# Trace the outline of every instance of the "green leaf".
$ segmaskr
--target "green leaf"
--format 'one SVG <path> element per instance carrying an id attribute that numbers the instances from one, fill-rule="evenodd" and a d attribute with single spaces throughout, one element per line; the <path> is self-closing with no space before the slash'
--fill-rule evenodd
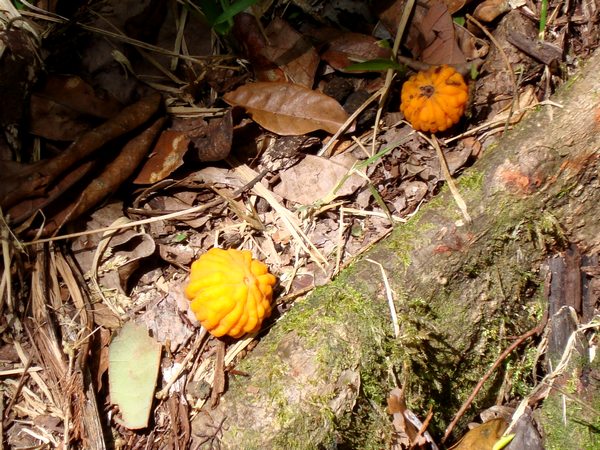
<path id="1" fill-rule="evenodd" d="M 391 69 L 399 71 L 404 71 L 404 66 L 394 61 L 387 59 L 375 59 L 358 63 L 352 64 L 344 68 L 345 71 L 383 71 Z"/>
<path id="2" fill-rule="evenodd" d="M 194 0 L 199 6 L 206 19 L 211 27 L 215 24 L 216 19 L 221 15 L 222 11 L 218 4 L 215 0 Z"/>
<path id="3" fill-rule="evenodd" d="M 460 26 L 464 26 L 464 25 L 466 21 L 464 17 L 463 16 L 453 17 L 454 24 L 455 23 Z"/>
<path id="4" fill-rule="evenodd" d="M 161 353 L 161 344 L 149 336 L 146 328 L 131 322 L 127 322 L 109 346 L 109 388 L 111 401 L 119 406 L 124 426 L 130 429 L 138 429 L 147 427 L 153 399 Z"/>
<path id="5" fill-rule="evenodd" d="M 176 234 L 173 239 L 175 243 L 180 243 L 186 240 L 187 238 L 187 234 L 183 232 Z"/>
<path id="6" fill-rule="evenodd" d="M 492 450 L 500 450 L 507 446 L 512 440 L 515 436 L 515 434 L 508 434 L 508 435 L 501 437 L 493 446 Z"/>
<path id="7" fill-rule="evenodd" d="M 240 0 L 235 2 L 228 7 L 224 8 L 223 12 L 218 16 L 214 22 L 214 26 L 215 25 L 228 22 L 236 15 L 242 12 L 251 6 L 255 4 L 259 0 Z"/>

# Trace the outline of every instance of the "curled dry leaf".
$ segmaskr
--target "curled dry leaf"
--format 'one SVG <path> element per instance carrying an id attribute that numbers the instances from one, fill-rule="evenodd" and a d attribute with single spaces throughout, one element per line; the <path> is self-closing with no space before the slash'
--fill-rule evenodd
<path id="1" fill-rule="evenodd" d="M 265 54 L 263 53 L 268 45 L 265 35 L 265 31 L 259 23 L 255 16 L 248 13 L 243 12 L 235 16 L 232 33 L 241 48 L 241 52 L 244 57 L 249 60 L 254 71 L 256 79 L 260 81 L 285 81 L 286 78 L 283 70 Z"/>
<path id="2" fill-rule="evenodd" d="M 348 116 L 340 104 L 332 98 L 324 94 L 296 84 L 280 82 L 259 82 L 244 85 L 224 96 L 224 100 L 231 105 L 243 107 L 258 124 L 270 131 L 282 135 L 302 135 L 320 129 L 324 130 L 332 134 L 336 133 L 342 124 L 347 120 Z"/>
<path id="3" fill-rule="evenodd" d="M 438 2 L 432 1 L 422 21 L 414 22 L 409 36 L 414 38 L 410 40 L 411 44 L 406 43 L 411 49 L 413 55 L 418 56 L 421 61 L 434 65 L 445 64 L 462 64 L 466 62 L 466 58 L 459 47 L 456 40 L 454 23 L 446 5 Z"/>
<path id="4" fill-rule="evenodd" d="M 107 119 L 117 114 L 122 107 L 118 101 L 106 93 L 96 90 L 82 79 L 77 76 L 53 75 L 48 77 L 47 81 L 41 91 L 36 94 L 48 100 L 62 105 L 72 110 L 85 115 Z"/>
<path id="5" fill-rule="evenodd" d="M 33 134 L 47 139 L 59 141 L 72 141 L 82 134 L 88 131 L 91 127 L 90 122 L 82 117 L 80 113 L 57 102 L 36 94 L 31 96 L 29 109 L 30 115 L 30 127 L 29 131 Z"/>
<path id="6" fill-rule="evenodd" d="M 203 162 L 212 161 L 219 161 L 225 159 L 229 155 L 231 148 L 233 136 L 233 123 L 231 111 L 228 111 L 223 117 L 210 120 L 208 124 L 206 135 L 202 136 L 195 136 L 191 137 L 191 146 L 197 153 L 198 160 Z"/>
<path id="7" fill-rule="evenodd" d="M 511 6 L 508 0 L 486 0 L 478 5 L 474 10 L 473 15 L 475 18 L 484 22 L 491 22 L 499 16 L 511 10 Z"/>
<path id="8" fill-rule="evenodd" d="M 151 184 L 163 180 L 184 164 L 184 157 L 189 150 L 195 151 L 198 161 L 220 161 L 227 157 L 231 149 L 233 127 L 231 113 L 227 112 L 223 117 L 212 119 L 207 123 L 203 120 L 188 120 L 177 123 L 170 129 L 162 132 L 149 158 L 145 163 L 134 182 L 136 184 Z"/>

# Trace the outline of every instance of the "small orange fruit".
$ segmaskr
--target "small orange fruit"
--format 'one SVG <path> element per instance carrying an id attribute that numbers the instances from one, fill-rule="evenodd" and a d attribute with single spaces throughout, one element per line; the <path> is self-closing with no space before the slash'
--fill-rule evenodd
<path id="1" fill-rule="evenodd" d="M 212 248 L 192 264 L 189 283 L 185 290 L 186 295 L 191 302 L 190 306 L 200 324 L 216 337 L 227 335 L 237 338 L 259 330 L 264 319 L 270 316 L 273 290 L 277 278 L 268 272 L 266 264 L 252 258 L 251 251 L 245 250 Z"/>
<path id="2" fill-rule="evenodd" d="M 446 130 L 458 122 L 464 113 L 468 98 L 468 88 L 461 74 L 450 66 L 444 65 L 431 68 L 427 71 L 419 72 L 411 77 L 403 84 L 401 94 L 401 110 L 405 117 L 415 130 L 433 133 Z"/>

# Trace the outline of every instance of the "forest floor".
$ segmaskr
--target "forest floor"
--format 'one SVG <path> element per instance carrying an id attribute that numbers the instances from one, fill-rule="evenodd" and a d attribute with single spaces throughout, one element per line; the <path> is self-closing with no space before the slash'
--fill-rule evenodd
<path id="1" fill-rule="evenodd" d="M 237 364 L 296 302 L 316 287 L 326 285 L 368 249 L 407 222 L 448 185 L 458 222 L 469 223 L 472 218 L 455 181 L 531 111 L 542 110 L 550 119 L 561 106 L 550 98 L 560 87 L 567 87 L 600 43 L 600 6 L 597 1 L 482 2 L 390 1 L 371 9 L 366 2 L 244 1 L 93 1 L 74 7 L 68 2 L 0 2 L 0 7 L 0 91 L 2 95 L 0 165 L 4 172 L 0 195 L 3 267 L 0 293 L 2 441 L 7 448 L 188 448 L 192 439 L 192 419 L 218 403 Z M 277 277 L 272 312 L 261 331 L 238 340 L 211 336 L 201 330 L 184 293 L 192 262 L 214 247 L 250 250 Z M 401 107 L 401 90 L 408 92 L 410 76 L 444 65 L 464 78 L 469 103 L 457 107 L 456 91 L 435 91 L 438 108 L 428 116 L 457 115 L 450 127 L 439 130 L 410 115 L 409 99 Z M 396 385 L 389 385 L 387 428 L 380 431 L 389 448 L 435 448 L 443 437 L 408 431 Z M 539 342 L 532 342 L 510 364 L 515 376 L 496 398 L 497 408 L 514 406 L 533 386 L 538 363 L 528 359 Z M 598 273 L 594 262 L 557 242 L 569 269 L 588 277 L 581 289 L 593 291 Z M 112 344 L 126 323 L 137 324 L 123 358 L 129 360 L 120 373 Z M 588 302 L 575 312 L 583 325 L 592 323 L 598 304 Z M 471 448 L 491 448 L 509 423 L 493 429 L 491 444 L 476 436 Z M 129 402 L 116 401 L 115 389 L 132 390 Z M 151 349 L 149 360 L 137 360 L 135 346 Z M 590 349 L 595 349 L 597 325 L 589 326 Z M 219 448 L 218 439 L 207 439 L 198 447 Z M 428 411 L 414 411 L 425 420 Z"/>

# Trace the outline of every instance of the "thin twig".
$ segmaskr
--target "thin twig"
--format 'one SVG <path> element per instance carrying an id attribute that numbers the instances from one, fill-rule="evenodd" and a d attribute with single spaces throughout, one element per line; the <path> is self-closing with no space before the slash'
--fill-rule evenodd
<path id="1" fill-rule="evenodd" d="M 54 23 L 67 24 L 73 25 L 90 32 L 117 40 L 140 48 L 171 57 L 176 57 L 180 59 L 192 62 L 197 64 L 204 65 L 208 62 L 230 59 L 234 59 L 236 57 L 232 55 L 229 56 L 225 55 L 196 56 L 194 57 L 183 54 L 176 53 L 172 51 L 143 42 L 129 37 L 123 34 L 116 33 L 95 27 L 79 22 L 71 22 L 66 19 L 48 16 L 43 14 L 22 11 L 22 15 L 34 17 L 43 20 Z"/>
<path id="2" fill-rule="evenodd" d="M 4 427 L 8 426 L 7 420 L 9 415 L 17 400 L 28 376 L 30 367 L 32 362 L 32 358 L 29 358 L 26 362 L 22 373 L 14 393 L 7 406 L 2 417 L 2 423 Z"/>
<path id="3" fill-rule="evenodd" d="M 430 422 L 433 416 L 433 409 L 431 405 L 425 419 L 422 423 L 416 435 L 412 441 L 410 445 L 409 450 L 411 450 L 417 446 L 420 439 L 426 432 Z"/>
<path id="4" fill-rule="evenodd" d="M 440 443 L 444 443 L 452 432 L 456 424 L 468 409 L 479 392 L 485 383 L 505 359 L 508 355 L 525 341 L 531 337 L 540 334 L 547 322 L 547 315 L 545 315 L 541 322 L 534 328 L 519 337 L 507 348 L 500 354 L 494 363 L 477 384 L 470 395 L 461 407 L 447 428 Z"/>
<path id="5" fill-rule="evenodd" d="M 382 89 L 380 89 L 372 95 L 355 111 L 348 118 L 342 125 L 338 130 L 330 139 L 324 147 L 318 152 L 318 156 L 330 156 L 330 149 L 334 144 L 341 134 L 343 134 L 359 115 L 374 101 L 381 95 Z"/>
<path id="6" fill-rule="evenodd" d="M 196 339 L 192 347 L 188 352 L 184 359 L 179 366 L 175 372 L 171 376 L 167 383 L 160 391 L 156 393 L 155 397 L 160 400 L 164 400 L 169 393 L 170 389 L 174 383 L 178 380 L 179 376 L 187 369 L 188 364 L 202 348 L 207 341 L 205 338 L 208 334 L 205 328 L 202 328 L 202 330 Z"/>
<path id="7" fill-rule="evenodd" d="M 395 337 L 398 338 L 400 331 L 396 310 L 394 302 L 393 295 L 385 270 L 382 264 L 374 260 L 367 258 L 366 261 L 368 261 L 379 266 L 384 284 L 392 321 L 394 332 Z"/>
<path id="8" fill-rule="evenodd" d="M 28 242 L 20 243 L 25 246 L 67 239 L 94 234 L 108 232 L 136 227 L 142 225 L 148 224 L 180 217 L 190 214 L 204 211 L 221 204 L 228 200 L 221 197 L 210 202 L 182 210 L 159 216 L 117 225 L 113 225 L 106 227 L 74 233 L 52 237 L 50 238 L 38 239 Z M 257 180 L 253 179 L 238 189 L 233 193 L 233 198 L 236 198 L 243 193 L 253 187 Z"/>
<path id="9" fill-rule="evenodd" d="M 386 76 L 383 88 L 380 90 L 381 94 L 379 105 L 374 123 L 371 155 L 375 154 L 376 137 L 379 129 L 378 125 L 386 102 L 390 91 L 391 84 L 395 74 L 395 69 L 389 68 L 386 72 Z M 417 0 L 408 0 L 404 6 L 403 14 L 399 22 L 392 50 L 393 59 L 395 59 L 398 52 L 405 28 Z"/>
<path id="10" fill-rule="evenodd" d="M 436 152 L 444 178 L 452 194 L 455 201 L 467 223 L 471 223 L 471 218 L 468 212 L 466 204 L 459 191 L 452 177 L 446 160 L 444 155 L 434 134 L 432 134 L 430 139 L 421 133 L 418 134 L 425 139 L 429 144 L 433 146 Z"/>

